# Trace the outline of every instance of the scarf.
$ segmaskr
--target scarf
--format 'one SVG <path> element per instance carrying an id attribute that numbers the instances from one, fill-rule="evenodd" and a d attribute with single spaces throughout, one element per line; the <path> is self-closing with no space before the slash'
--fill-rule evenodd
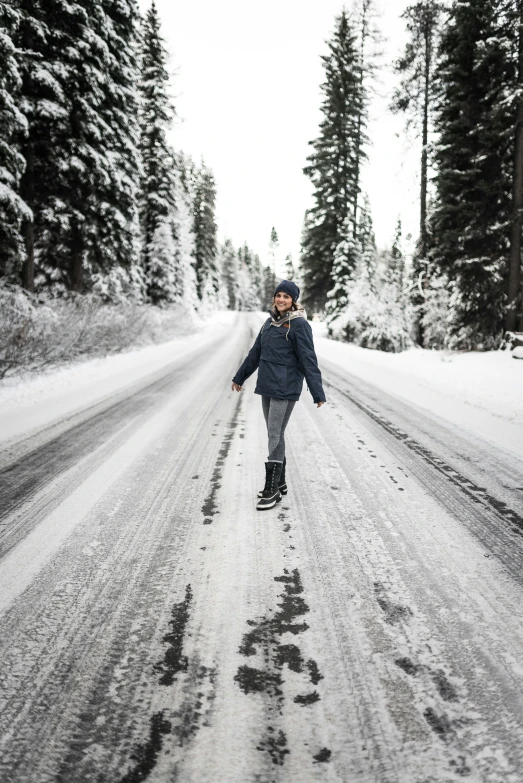
<path id="1" fill-rule="evenodd" d="M 302 304 L 297 304 L 297 310 L 290 310 L 282 315 L 280 315 L 276 308 L 270 310 L 271 320 L 271 325 L 279 327 L 284 323 L 292 320 L 299 317 L 306 317 L 306 312 Z"/>
<path id="2" fill-rule="evenodd" d="M 286 339 L 288 340 L 288 332 L 291 327 L 290 321 L 296 318 L 306 318 L 306 312 L 302 304 L 297 304 L 297 310 L 290 310 L 281 316 L 275 308 L 270 310 L 271 320 L 271 325 L 274 326 L 279 327 L 283 324 L 287 323 L 288 327 L 286 335 Z"/>

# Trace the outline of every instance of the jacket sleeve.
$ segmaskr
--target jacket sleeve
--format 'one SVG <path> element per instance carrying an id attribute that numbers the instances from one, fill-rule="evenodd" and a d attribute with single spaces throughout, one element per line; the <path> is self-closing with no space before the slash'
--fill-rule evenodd
<path id="1" fill-rule="evenodd" d="M 314 347 L 312 329 L 309 323 L 304 319 L 296 319 L 301 323 L 291 322 L 291 335 L 297 356 L 304 373 L 308 388 L 312 396 L 315 403 L 327 401 L 325 395 L 322 384 L 322 379 Z"/>
<path id="2" fill-rule="evenodd" d="M 260 330 L 254 343 L 247 356 L 231 381 L 241 386 L 242 386 L 246 379 L 250 377 L 255 371 L 259 365 L 261 350 L 261 334 L 265 324 Z"/>

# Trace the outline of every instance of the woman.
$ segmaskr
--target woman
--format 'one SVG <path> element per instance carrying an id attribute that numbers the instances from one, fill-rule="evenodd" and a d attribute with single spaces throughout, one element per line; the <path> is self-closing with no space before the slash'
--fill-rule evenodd
<path id="1" fill-rule="evenodd" d="M 285 472 L 286 465 L 284 433 L 295 403 L 300 398 L 304 376 L 315 403 L 320 407 L 326 401 L 313 343 L 312 329 L 306 318 L 304 306 L 297 304 L 299 289 L 295 282 L 284 280 L 275 288 L 271 317 L 264 323 L 251 350 L 232 380 L 232 389 L 240 392 L 246 379 L 259 367 L 255 393 L 262 395 L 262 405 L 268 431 L 269 451 L 268 459 L 265 464 L 266 472 L 265 488 L 258 494 L 257 510 L 265 510 L 273 507 L 287 491 Z"/>

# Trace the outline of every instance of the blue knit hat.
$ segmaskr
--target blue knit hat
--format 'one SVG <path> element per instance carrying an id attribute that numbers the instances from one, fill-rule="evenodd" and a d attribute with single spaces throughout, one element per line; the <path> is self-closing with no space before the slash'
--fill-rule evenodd
<path id="1" fill-rule="evenodd" d="M 283 292 L 291 296 L 292 300 L 296 303 L 299 297 L 300 291 L 299 287 L 292 281 L 284 280 L 279 283 L 275 289 L 274 294 L 274 298 L 278 292 Z"/>

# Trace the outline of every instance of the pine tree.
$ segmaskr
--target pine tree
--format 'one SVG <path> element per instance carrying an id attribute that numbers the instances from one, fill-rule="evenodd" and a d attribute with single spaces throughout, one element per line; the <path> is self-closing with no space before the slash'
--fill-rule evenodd
<path id="1" fill-rule="evenodd" d="M 325 80 L 321 88 L 324 97 L 321 108 L 323 115 L 318 138 L 310 143 L 313 149 L 304 172 L 311 180 L 314 187 L 314 205 L 306 215 L 303 235 L 301 264 L 305 289 L 304 301 L 313 309 L 323 309 L 328 292 L 333 286 L 333 264 L 334 252 L 342 239 L 346 216 L 350 213 L 354 216 L 358 210 L 359 177 L 361 162 L 365 158 L 367 107 L 366 85 L 362 77 L 362 65 L 355 23 L 344 9 L 336 20 L 334 35 L 328 43 L 329 53 L 322 58 L 325 71 Z"/>
<path id="2" fill-rule="evenodd" d="M 357 236 L 359 240 L 361 251 L 361 266 L 367 270 L 369 285 L 370 288 L 374 288 L 374 280 L 376 269 L 376 257 L 377 249 L 370 203 L 367 195 L 365 195 L 361 211 L 360 220 L 357 230 Z"/>
<path id="3" fill-rule="evenodd" d="M 276 278 L 273 268 L 269 265 L 263 267 L 261 285 L 262 285 L 261 304 L 263 310 L 272 308 L 271 307 L 275 289 L 279 281 Z"/>
<path id="4" fill-rule="evenodd" d="M 167 228 L 173 217 L 175 206 L 174 202 L 175 188 L 175 163 L 173 154 L 167 142 L 167 133 L 174 115 L 174 109 L 168 93 L 169 76 L 166 65 L 168 57 L 165 45 L 160 33 L 160 21 L 154 1 L 150 7 L 143 22 L 141 51 L 140 110 L 140 148 L 143 166 L 140 197 L 140 219 L 142 231 L 142 261 L 146 276 L 148 297 L 151 302 L 173 301 L 176 292 L 165 281 L 172 276 L 171 268 L 174 262 L 175 237 L 171 234 L 170 240 L 172 248 L 172 255 L 163 257 L 161 263 L 156 251 L 158 231 L 167 238 L 169 232 Z"/>
<path id="5" fill-rule="evenodd" d="M 508 14 L 509 27 L 514 27 L 518 30 L 515 38 L 517 46 L 515 53 L 517 60 L 517 66 L 515 70 L 514 101 L 516 105 L 515 111 L 514 142 L 514 160 L 512 190 L 512 220 L 508 277 L 507 306 L 505 321 L 505 329 L 512 331 L 518 327 L 523 331 L 523 289 L 522 256 L 523 196 L 523 0 L 518 0 L 514 3 L 509 3 Z"/>
<path id="6" fill-rule="evenodd" d="M 65 54 L 70 48 L 66 45 L 59 56 L 52 39 L 59 39 L 64 27 L 70 30 L 77 41 L 82 39 L 82 27 L 86 24 L 78 7 L 73 3 L 62 9 L 58 3 L 45 4 L 40 0 L 20 0 L 18 6 L 19 20 L 13 31 L 14 44 L 19 53 L 17 57 L 21 79 L 18 95 L 19 106 L 27 129 L 20 142 L 20 152 L 24 159 L 22 175 L 19 186 L 19 194 L 30 210 L 24 217 L 22 224 L 22 233 L 24 242 L 23 261 L 20 281 L 27 290 L 33 291 L 35 284 L 35 269 L 36 241 L 40 238 L 40 249 L 43 245 L 44 217 L 50 208 L 49 193 L 58 191 L 63 179 L 61 172 L 63 156 L 58 134 L 64 130 L 70 108 L 65 81 L 68 73 L 68 66 Z"/>
<path id="7" fill-rule="evenodd" d="M 134 0 L 108 0 L 94 5 L 86 0 L 45 0 L 20 0 L 22 18 L 17 45 L 23 52 L 21 107 L 28 121 L 28 134 L 22 146 L 26 166 L 21 185 L 21 195 L 32 210 L 33 220 L 25 223 L 26 260 L 23 283 L 30 289 L 33 285 L 35 259 L 41 274 L 37 282 L 80 291 L 100 281 L 100 276 L 120 267 L 130 271 L 138 251 L 137 194 L 139 164 L 135 124 L 137 71 L 135 60 L 138 14 Z"/>
<path id="8" fill-rule="evenodd" d="M 238 257 L 231 240 L 226 239 L 220 249 L 222 273 L 228 294 L 228 309 L 233 310 L 237 310 L 238 280 Z"/>
<path id="9" fill-rule="evenodd" d="M 261 309 L 262 281 L 262 270 L 259 257 L 245 243 L 238 251 L 238 295 L 239 309 L 244 310 L 253 311 Z"/>
<path id="10" fill-rule="evenodd" d="M 355 5 L 356 15 L 356 24 L 359 31 L 359 91 L 362 98 L 362 110 L 358 113 L 356 129 L 355 160 L 356 169 L 355 176 L 356 188 L 353 215 L 353 226 L 357 227 L 359 220 L 359 204 L 361 169 L 365 156 L 363 152 L 367 139 L 366 133 L 367 115 L 367 103 L 368 83 L 373 80 L 376 69 L 377 50 L 371 52 L 370 48 L 373 43 L 376 48 L 380 42 L 379 31 L 376 24 L 377 12 L 374 0 L 357 0 Z"/>
<path id="11" fill-rule="evenodd" d="M 279 240 L 278 235 L 275 228 L 272 227 L 270 236 L 269 245 L 269 263 L 274 273 L 275 277 L 278 277 L 279 271 Z"/>
<path id="12" fill-rule="evenodd" d="M 177 297 L 187 310 L 196 310 L 199 304 L 195 266 L 195 246 L 194 223 L 190 191 L 187 186 L 187 181 L 184 176 L 184 164 L 182 156 L 178 156 L 178 171 L 175 184 L 175 207 L 173 220 L 174 232 L 176 239 L 174 263 Z"/>
<path id="13" fill-rule="evenodd" d="M 217 247 L 217 229 L 215 217 L 215 209 L 216 189 L 212 172 L 202 163 L 201 168 L 197 171 L 195 176 L 193 208 L 197 286 L 198 295 L 201 300 L 216 295 L 218 290 L 218 278 L 216 261 Z"/>
<path id="14" fill-rule="evenodd" d="M 514 66 L 510 54 L 514 47 L 511 38 L 513 31 L 504 29 L 499 0 L 461 0 L 453 3 L 442 36 L 440 58 L 436 74 L 440 91 L 435 122 L 438 139 L 435 158 L 437 166 L 435 207 L 431 219 L 431 258 L 437 269 L 449 278 L 451 315 L 447 343 L 450 348 L 492 348 L 498 346 L 501 337 L 506 293 L 508 238 L 511 210 L 509 182 L 512 168 L 512 135 L 515 124 L 514 110 L 505 102 L 507 86 L 514 82 Z"/>
<path id="15" fill-rule="evenodd" d="M 106 77 L 101 116 L 110 133 L 103 153 L 106 157 L 104 177 L 101 181 L 94 219 L 96 230 L 93 243 L 89 243 L 87 263 L 90 274 L 105 273 L 118 266 L 130 272 L 139 261 L 140 237 L 138 202 L 141 168 L 139 146 L 139 129 L 136 122 L 139 103 L 137 86 L 140 75 L 139 60 L 140 18 L 137 0 L 103 0 L 94 27 L 107 49 Z M 88 9 L 92 5 L 90 0 L 82 0 Z"/>
<path id="16" fill-rule="evenodd" d="M 389 268 L 391 280 L 396 283 L 400 291 L 403 291 L 406 281 L 405 257 L 402 246 L 402 238 L 403 234 L 401 218 L 398 218 L 394 235 L 390 256 Z"/>
<path id="17" fill-rule="evenodd" d="M 342 238 L 335 250 L 332 276 L 334 280 L 333 288 L 329 291 L 326 306 L 326 315 L 328 324 L 345 311 L 349 303 L 349 294 L 355 269 L 358 267 L 361 254 L 361 247 L 359 239 L 354 236 L 353 223 L 352 219 L 347 216 L 342 232 Z"/>
<path id="18" fill-rule="evenodd" d="M 414 127 L 417 133 L 421 135 L 420 178 L 420 230 L 418 246 L 414 258 L 413 274 L 416 278 L 422 275 L 426 278 L 428 243 L 427 207 L 428 201 L 429 137 L 433 127 L 432 114 L 437 94 L 434 74 L 439 36 L 439 27 L 444 5 L 437 0 L 419 0 L 404 11 L 401 18 L 405 19 L 409 37 L 403 56 L 395 63 L 395 70 L 402 80 L 394 95 L 392 106 L 393 111 L 405 113 L 407 120 L 407 128 Z M 423 297 L 417 285 L 412 290 L 414 304 L 418 313 L 417 322 L 417 338 L 419 344 L 423 344 L 422 322 L 423 318 Z"/>
<path id="19" fill-rule="evenodd" d="M 292 254 L 288 253 L 285 259 L 285 278 L 288 280 L 293 280 L 296 276 L 296 271 L 293 263 Z"/>
<path id="20" fill-rule="evenodd" d="M 20 14 L 8 4 L 0 3 L 0 44 L 0 276 L 14 282 L 19 281 L 23 256 L 23 243 L 21 231 L 22 221 L 31 219 L 31 213 L 24 201 L 19 197 L 19 182 L 25 166 L 24 159 L 20 151 L 20 141 L 27 129 L 27 122 L 18 107 L 21 80 L 13 42 L 13 37 L 20 22 Z"/>
<path id="21" fill-rule="evenodd" d="M 355 240 L 351 231 L 352 221 L 348 223 L 346 244 L 341 242 L 336 254 L 336 265 L 339 270 L 337 283 L 330 295 L 328 306 L 330 313 L 328 324 L 329 333 L 339 339 L 352 341 L 363 347 L 394 352 L 403 350 L 411 344 L 410 334 L 412 314 L 404 296 L 400 281 L 403 267 L 403 256 L 400 245 L 400 233 L 397 229 L 393 251 L 377 251 L 369 203 L 365 198 L 360 214 L 360 223 Z M 354 253 L 350 265 L 342 260 L 349 252 Z M 349 269 L 353 262 L 355 268 Z"/>

